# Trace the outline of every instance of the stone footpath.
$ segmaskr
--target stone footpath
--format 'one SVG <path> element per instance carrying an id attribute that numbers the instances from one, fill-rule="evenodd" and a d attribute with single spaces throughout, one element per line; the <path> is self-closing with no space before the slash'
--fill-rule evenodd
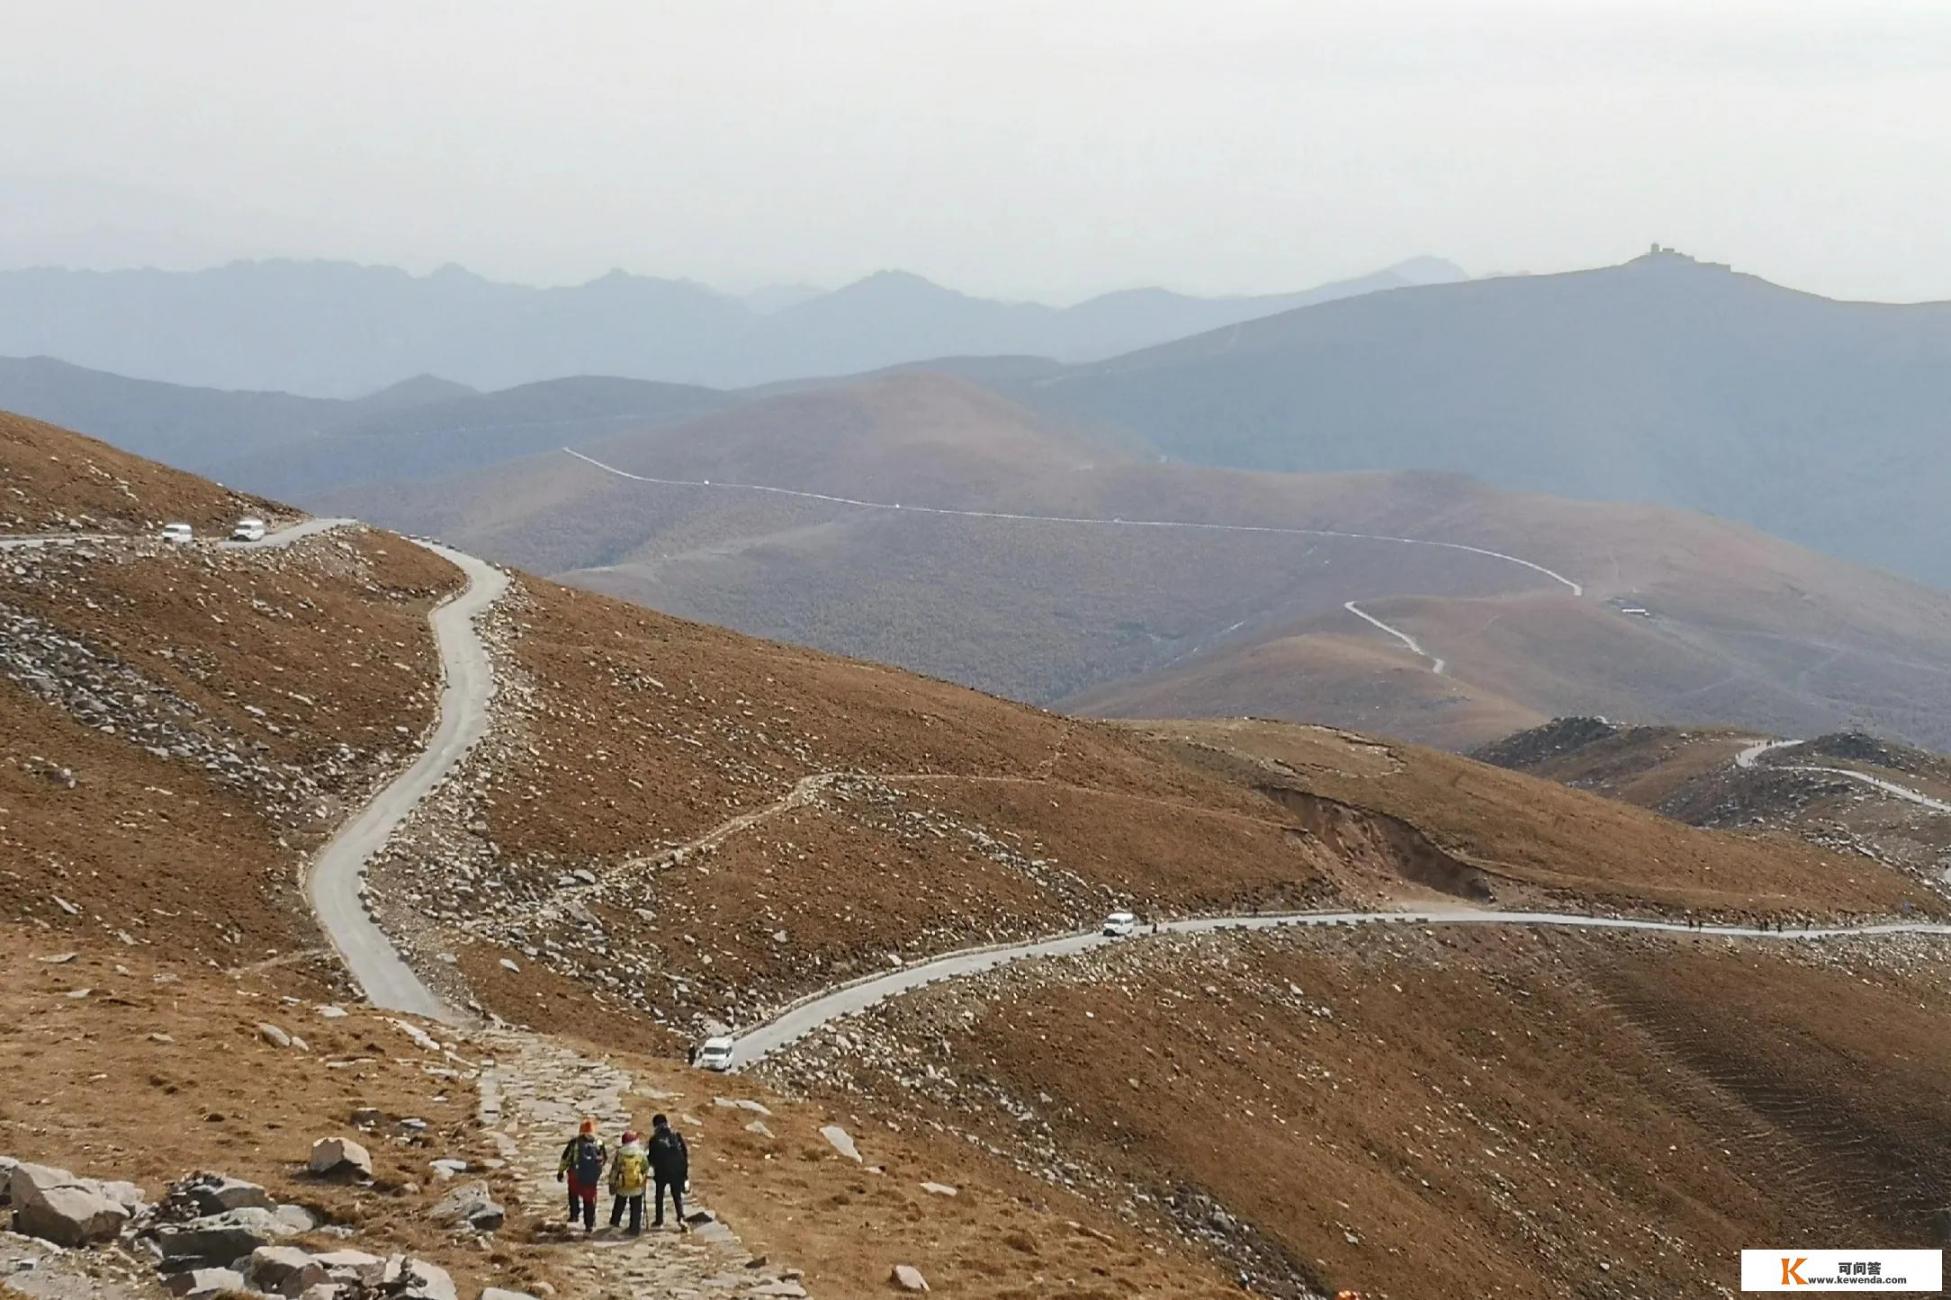
<path id="1" fill-rule="evenodd" d="M 651 1111 L 636 1115 L 625 1107 L 634 1083 L 627 1071 L 584 1057 L 554 1041 L 527 1034 L 488 1032 L 478 1038 L 494 1052 L 494 1064 L 484 1069 L 480 1082 L 481 1119 L 500 1155 L 519 1178 L 524 1210 L 558 1225 L 566 1218 L 565 1191 L 555 1176 L 560 1148 L 584 1116 L 595 1117 L 603 1140 L 614 1150 L 624 1128 L 648 1129 Z M 609 1196 L 598 1196 L 597 1233 L 586 1238 L 581 1228 L 562 1232 L 561 1254 L 552 1262 L 566 1279 L 561 1295 L 599 1300 L 633 1300 L 647 1296 L 686 1298 L 807 1297 L 796 1272 L 771 1270 L 742 1247 L 735 1233 L 692 1194 L 685 1203 L 692 1230 L 681 1234 L 669 1223 L 654 1233 L 647 1224 L 653 1209 L 646 1198 L 644 1234 L 636 1238 L 608 1229 Z M 675 1106 L 676 1096 L 661 1104 L 680 1133 L 695 1134 L 697 1122 Z"/>

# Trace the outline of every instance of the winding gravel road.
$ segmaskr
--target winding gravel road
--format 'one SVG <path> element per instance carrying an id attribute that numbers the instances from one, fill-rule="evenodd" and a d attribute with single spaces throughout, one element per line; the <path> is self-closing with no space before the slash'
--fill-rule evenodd
<path id="1" fill-rule="evenodd" d="M 306 889 L 321 926 L 371 1005 L 450 1022 L 458 1017 L 414 973 L 362 906 L 359 893 L 367 861 L 384 846 L 415 803 L 432 791 L 485 731 L 493 685 L 492 664 L 472 620 L 506 590 L 507 576 L 484 561 L 433 543 L 418 543 L 459 567 L 468 578 L 468 588 L 434 609 L 431 619 L 444 671 L 438 722 L 432 737 L 414 764 L 377 794 L 314 858 Z"/>
<path id="2" fill-rule="evenodd" d="M 1840 777 L 1861 783 L 1890 796 L 1940 814 L 1951 814 L 1951 804 L 1893 782 L 1865 773 L 1846 768 L 1796 763 L 1759 763 L 1763 755 L 1799 746 L 1806 742 L 1798 739 L 1768 741 L 1759 739 L 1739 752 L 1734 761 L 1736 767 L 1742 769 L 1766 769 L 1815 773 Z"/>
<path id="3" fill-rule="evenodd" d="M 1806 941 L 1899 934 L 1951 936 L 1951 923 L 1884 923 L 1860 926 L 1769 929 L 1541 912 L 1500 912 L 1459 908 L 1392 912 L 1321 912 L 1205 917 L 1161 922 L 1159 930 L 1169 934 L 1311 926 L 1403 926 L 1502 925 L 1664 933 L 1774 941 Z M 820 1027 L 918 987 L 986 971 L 1027 958 L 1072 956 L 1112 943 L 1143 942 L 1149 930 L 1121 940 L 1096 933 L 1074 933 L 1008 946 L 966 950 L 906 966 L 832 989 L 795 1004 L 771 1020 L 735 1037 L 734 1060 L 740 1069 L 792 1044 Z"/>
<path id="4" fill-rule="evenodd" d="M 1162 529 L 1283 535 L 1380 542 L 1458 551 L 1501 560 L 1530 570 L 1568 588 L 1575 596 L 1583 596 L 1582 584 L 1537 562 L 1474 545 L 1437 540 L 1298 527 L 1175 520 L 1062 516 L 951 508 L 867 500 L 768 485 L 725 481 L 671 479 L 638 474 L 608 464 L 564 445 L 560 451 L 603 472 L 626 480 L 655 485 L 757 493 L 824 502 L 862 509 L 1017 522 L 1122 528 Z"/>
<path id="5" fill-rule="evenodd" d="M 303 539 L 357 523 L 350 518 L 309 518 L 269 533 L 258 543 L 206 538 L 179 545 L 209 545 L 213 541 L 223 549 L 256 550 L 281 548 Z M 124 533 L 64 533 L 0 537 L 0 550 L 17 549 L 36 549 L 44 547 L 88 543 L 109 543 L 147 541 L 163 544 L 160 534 Z"/>
<path id="6" fill-rule="evenodd" d="M 1346 610 L 1404 644 L 1412 653 L 1431 661 L 1431 671 L 1436 675 L 1446 675 L 1448 661 L 1427 651 L 1414 636 L 1362 610 L 1353 600 L 1343 603 Z"/>

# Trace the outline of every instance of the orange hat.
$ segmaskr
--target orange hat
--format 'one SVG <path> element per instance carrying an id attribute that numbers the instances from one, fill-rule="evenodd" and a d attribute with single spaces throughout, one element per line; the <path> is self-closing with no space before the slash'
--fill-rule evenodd
<path id="1" fill-rule="evenodd" d="M 579 1132 L 583 1135 L 593 1135 L 596 1130 L 596 1121 L 592 1118 L 586 1117 L 581 1122 Z"/>

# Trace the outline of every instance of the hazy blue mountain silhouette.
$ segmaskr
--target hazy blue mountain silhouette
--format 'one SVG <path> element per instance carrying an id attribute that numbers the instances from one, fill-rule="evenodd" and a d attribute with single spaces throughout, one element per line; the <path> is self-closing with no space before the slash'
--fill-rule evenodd
<path id="1" fill-rule="evenodd" d="M 1045 409 L 1129 429 L 1166 455 L 1208 465 L 1315 471 L 1409 468 L 1466 472 L 1502 487 L 1600 499 L 1649 501 L 1721 514 L 1830 553 L 1938 583 L 1951 583 L 1951 315 L 1951 304 L 1889 305 L 1833 301 L 1667 253 L 1593 271 L 1410 288 L 1307 307 L 1011 385 L 1016 394 Z"/>
<path id="2" fill-rule="evenodd" d="M 719 387 L 869 370 L 946 354 L 1031 354 L 1071 361 L 1090 360 L 1324 298 L 1462 274 L 1445 262 L 1419 259 L 1373 275 L 1293 294 L 1213 300 L 1141 289 L 1063 309 L 974 298 L 904 273 L 884 272 L 824 294 L 791 288 L 740 299 L 691 282 L 612 273 L 581 285 L 541 289 L 497 283 L 452 265 L 420 277 L 392 268 L 284 260 L 244 262 L 198 272 L 30 270 L 0 271 L 0 355 L 52 357 L 119 374 L 195 386 L 350 397 L 426 373 L 485 390 L 584 373 Z"/>

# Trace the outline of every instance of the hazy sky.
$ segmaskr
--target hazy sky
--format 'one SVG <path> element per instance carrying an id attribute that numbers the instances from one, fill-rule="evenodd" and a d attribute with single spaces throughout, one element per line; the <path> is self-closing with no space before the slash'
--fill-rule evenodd
<path id="1" fill-rule="evenodd" d="M 332 256 L 426 268 L 451 259 L 500 278 L 563 283 L 617 267 L 744 288 L 775 280 L 833 284 L 881 267 L 908 268 L 971 291 L 1059 300 L 1146 282 L 1208 292 L 1290 289 L 1428 252 L 1478 271 L 1555 269 L 1621 260 L 1655 239 L 1789 283 L 1842 296 L 1951 299 L 1951 5 L 1937 0 L 1333 0 L 501 0 L 200 1 L 0 0 L 7 46 L 0 73 L 0 264 L 200 264 L 240 255 Z"/>

